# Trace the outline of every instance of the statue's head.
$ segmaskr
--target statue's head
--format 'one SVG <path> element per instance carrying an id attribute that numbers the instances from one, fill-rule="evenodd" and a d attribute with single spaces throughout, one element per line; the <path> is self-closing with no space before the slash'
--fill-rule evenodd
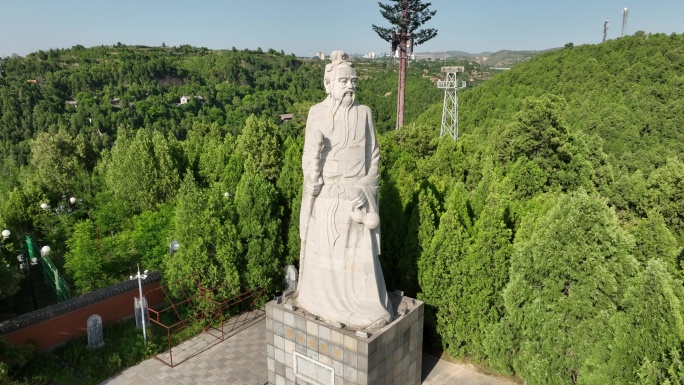
<path id="1" fill-rule="evenodd" d="M 350 103 L 353 102 L 355 95 L 355 86 L 357 78 L 356 71 L 347 60 L 347 54 L 340 50 L 335 50 L 331 55 L 332 63 L 327 64 L 325 69 L 324 82 L 326 93 L 331 96 L 334 100 L 339 101 L 347 98 Z"/>

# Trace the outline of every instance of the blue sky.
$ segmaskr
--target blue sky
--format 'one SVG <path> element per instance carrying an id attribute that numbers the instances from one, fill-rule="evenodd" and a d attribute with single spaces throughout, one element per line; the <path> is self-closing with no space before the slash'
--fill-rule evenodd
<path id="1" fill-rule="evenodd" d="M 123 44 L 162 45 L 175 46 L 183 44 L 218 49 L 235 47 L 239 49 L 272 48 L 301 56 L 341 49 L 351 53 L 388 50 L 389 46 L 372 31 L 371 24 L 389 26 L 380 14 L 377 1 L 369 0 L 332 1 L 328 0 L 206 0 L 202 1 L 154 0 L 66 0 L 0 0 L 0 58 L 16 53 L 23 56 L 31 52 L 53 48 L 66 48 L 78 44 L 86 46 Z M 563 3 L 555 0 L 514 1 L 510 0 L 469 1 L 451 0 L 432 0 L 431 8 L 438 13 L 426 26 L 439 29 L 436 38 L 416 48 L 416 52 L 458 50 L 474 53 L 503 50 L 538 50 L 560 47 L 569 42 L 575 45 L 601 43 L 604 19 L 610 18 L 609 40 L 621 35 L 623 7 L 631 9 L 626 33 L 630 35 L 639 29 L 649 32 L 684 33 L 684 0 L 576 0 Z"/>

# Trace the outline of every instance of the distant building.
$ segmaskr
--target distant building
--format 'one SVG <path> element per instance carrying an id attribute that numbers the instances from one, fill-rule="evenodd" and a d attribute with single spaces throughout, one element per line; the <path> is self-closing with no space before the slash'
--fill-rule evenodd
<path id="1" fill-rule="evenodd" d="M 325 60 L 326 58 L 326 56 L 324 52 L 317 52 L 314 57 L 316 57 L 321 60 Z"/>
<path id="2" fill-rule="evenodd" d="M 375 59 L 384 56 L 382 53 L 378 52 L 367 52 L 363 57 L 363 58 L 368 59 Z"/>
<path id="3" fill-rule="evenodd" d="M 282 123 L 288 122 L 293 119 L 293 114 L 289 113 L 285 113 L 287 114 L 280 114 L 279 116 L 281 120 Z"/>
<path id="4" fill-rule="evenodd" d="M 77 107 L 77 101 L 73 100 L 68 100 L 65 102 L 68 106 L 69 105 L 73 107 Z"/>
<path id="5" fill-rule="evenodd" d="M 180 105 L 187 104 L 191 99 L 191 97 L 186 95 L 183 95 L 180 99 L 180 103 L 177 105 Z M 204 98 L 202 96 L 196 95 L 192 97 L 192 98 L 197 99 L 199 103 L 204 104 L 205 102 Z"/>

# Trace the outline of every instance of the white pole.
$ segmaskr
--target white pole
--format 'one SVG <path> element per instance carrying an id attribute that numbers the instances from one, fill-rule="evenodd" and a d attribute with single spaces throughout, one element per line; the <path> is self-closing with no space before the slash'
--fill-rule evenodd
<path id="1" fill-rule="evenodd" d="M 146 343 L 146 335 L 145 320 L 144 307 L 142 291 L 141 278 L 141 276 L 139 268 L 139 264 L 137 264 L 138 269 L 137 274 L 138 281 L 139 285 L 140 305 L 140 309 L 142 325 L 144 341 L 145 345 Z"/>

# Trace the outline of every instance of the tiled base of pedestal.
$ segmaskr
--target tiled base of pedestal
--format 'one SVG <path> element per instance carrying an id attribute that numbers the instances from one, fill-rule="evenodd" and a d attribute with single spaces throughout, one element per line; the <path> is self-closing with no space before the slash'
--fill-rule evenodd
<path id="1" fill-rule="evenodd" d="M 395 313 L 404 315 L 395 317 L 394 321 L 382 329 L 372 332 L 368 338 L 357 335 L 355 331 L 338 328 L 319 321 L 303 312 L 272 301 L 266 304 L 267 362 L 269 384 L 277 385 L 389 385 L 420 384 L 421 377 L 424 307 L 422 302 L 406 297 L 397 297 L 393 299 Z"/>

